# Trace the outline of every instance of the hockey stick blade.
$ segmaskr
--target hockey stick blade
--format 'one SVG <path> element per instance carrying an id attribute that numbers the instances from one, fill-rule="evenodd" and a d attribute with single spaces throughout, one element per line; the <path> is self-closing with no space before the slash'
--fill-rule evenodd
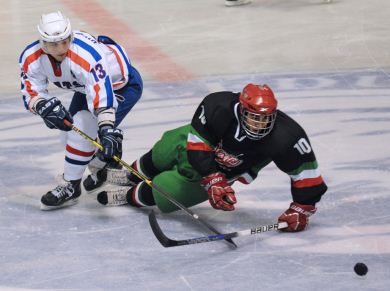
<path id="1" fill-rule="evenodd" d="M 180 241 L 171 239 L 165 235 L 161 229 L 161 228 L 157 221 L 156 215 L 153 210 L 149 212 L 149 220 L 150 226 L 154 234 L 158 240 L 161 244 L 162 245 L 167 248 L 172 247 L 180 246 L 182 245 L 186 245 L 185 240 L 184 241 Z M 222 237 L 222 238 L 218 240 L 225 240 L 230 243 L 229 245 L 233 248 L 237 248 L 237 246 L 233 241 L 231 238 L 226 238 Z M 214 236 L 219 236 L 223 234 L 217 234 Z"/>
<path id="2" fill-rule="evenodd" d="M 161 244 L 165 247 L 169 247 L 176 246 L 175 241 L 168 238 L 162 231 L 157 221 L 154 211 L 153 210 L 149 212 L 148 218 L 149 216 L 149 222 L 152 230 L 154 234 Z"/>
<path id="3" fill-rule="evenodd" d="M 277 230 L 280 229 L 285 228 L 289 225 L 285 222 L 266 225 L 241 231 L 228 233 L 224 234 L 218 234 L 205 236 L 201 237 L 182 240 L 174 240 L 167 237 L 162 231 L 157 221 L 154 211 L 152 210 L 149 214 L 149 220 L 151 228 L 156 237 L 159 241 L 164 247 L 171 247 L 187 245 L 210 242 L 229 239 L 240 236 L 251 235 L 257 234 L 273 230 Z"/>
<path id="4" fill-rule="evenodd" d="M 149 222 L 152 230 L 154 234 L 161 244 L 165 247 L 171 247 L 189 244 L 193 244 L 196 242 L 189 243 L 185 243 L 188 241 L 186 240 L 173 240 L 169 238 L 164 234 L 159 225 L 155 214 L 153 210 L 151 210 L 148 216 L 149 218 Z M 214 235 L 207 236 L 209 237 L 218 237 L 222 236 L 222 237 L 218 239 L 213 239 L 216 240 L 226 240 L 232 248 L 237 248 L 237 245 L 233 242 L 231 238 L 227 237 L 226 236 L 225 238 L 223 234 L 218 234 Z"/>

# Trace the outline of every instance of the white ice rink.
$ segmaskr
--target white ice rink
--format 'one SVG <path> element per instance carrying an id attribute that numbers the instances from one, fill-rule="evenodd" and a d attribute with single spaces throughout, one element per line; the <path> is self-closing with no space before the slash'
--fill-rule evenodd
<path id="1" fill-rule="evenodd" d="M 256 290 L 390 290 L 390 33 L 390 0 L 335 0 L 329 5 L 320 0 L 255 0 L 248 6 L 226 8 L 223 0 L 63 1 L 1 1 L 0 22 L 1 44 L 0 97 L 0 290 Z M 122 124 L 125 134 L 123 159 L 129 163 L 148 150 L 164 131 L 189 122 L 200 100 L 209 93 L 221 90 L 239 91 L 249 82 L 270 84 L 278 98 L 280 108 L 300 122 L 308 134 L 329 189 L 322 199 L 307 231 L 291 234 L 273 232 L 236 238 L 238 249 L 232 251 L 223 241 L 163 249 L 151 231 L 146 211 L 126 207 L 102 207 L 93 195 L 83 194 L 76 206 L 46 213 L 39 209 L 41 196 L 56 185 L 55 177 L 61 173 L 64 156 L 59 132 L 47 129 L 41 119 L 25 111 L 20 93 L 18 58 L 25 46 L 37 38 L 36 27 L 40 14 L 61 9 L 71 19 L 73 27 L 95 34 L 108 34 L 124 45 L 132 61 L 144 78 L 144 95 Z M 191 209 L 223 232 L 237 231 L 275 222 L 291 201 L 289 177 L 271 165 L 261 172 L 258 179 L 249 186 L 236 186 L 238 202 L 236 211 L 229 213 L 213 210 L 207 202 Z M 208 234 L 182 212 L 157 215 L 164 233 L 173 238 L 184 239 Z M 370 270 L 364 278 L 352 272 L 356 262 L 364 262 Z M 72 94 L 52 88 L 51 93 L 68 103 Z"/>

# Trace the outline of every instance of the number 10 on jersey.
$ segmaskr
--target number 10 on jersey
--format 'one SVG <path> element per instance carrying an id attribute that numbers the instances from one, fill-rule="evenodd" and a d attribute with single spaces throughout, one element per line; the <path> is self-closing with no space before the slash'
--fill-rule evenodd
<path id="1" fill-rule="evenodd" d="M 298 141 L 294 146 L 295 150 L 296 148 L 300 154 L 303 155 L 312 151 L 311 147 L 307 140 L 304 138 L 302 138 L 298 140 Z"/>

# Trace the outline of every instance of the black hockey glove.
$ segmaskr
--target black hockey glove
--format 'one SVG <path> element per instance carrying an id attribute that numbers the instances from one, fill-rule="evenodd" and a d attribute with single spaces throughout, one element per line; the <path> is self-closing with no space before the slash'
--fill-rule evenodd
<path id="1" fill-rule="evenodd" d="M 68 120 L 69 122 L 73 123 L 73 119 L 69 113 L 66 109 L 56 97 L 53 97 L 52 99 L 39 101 L 35 106 L 36 113 L 42 117 L 47 127 L 54 129 L 59 129 L 65 131 L 69 131 L 72 129 L 64 124 L 64 119 Z"/>
<path id="2" fill-rule="evenodd" d="M 116 129 L 107 127 L 102 127 L 104 128 L 99 129 L 99 137 L 101 144 L 103 147 L 103 151 L 99 151 L 100 157 L 101 155 L 106 162 L 110 161 L 114 155 L 120 158 L 121 158 L 122 154 L 122 146 L 123 134 L 122 130 L 121 130 L 117 128 Z"/>

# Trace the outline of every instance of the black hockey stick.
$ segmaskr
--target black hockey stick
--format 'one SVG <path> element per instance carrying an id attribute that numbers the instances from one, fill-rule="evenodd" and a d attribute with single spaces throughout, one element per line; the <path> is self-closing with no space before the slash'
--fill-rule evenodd
<path id="1" fill-rule="evenodd" d="M 172 197 L 171 195 L 159 187 L 155 185 L 152 181 L 142 174 L 133 168 L 128 164 L 117 156 L 113 156 L 113 159 L 124 167 L 133 174 L 142 180 L 152 188 L 159 192 L 165 198 L 187 214 L 197 221 L 204 227 L 210 231 L 216 234 L 220 234 L 221 233 L 212 226 L 198 216 Z M 96 146 L 98 149 L 103 150 L 103 146 L 88 135 L 75 126 L 67 120 L 65 118 L 64 124 L 69 127 L 74 131 L 81 135 L 84 138 Z M 226 238 L 225 241 L 229 243 L 230 246 L 237 248 L 237 246 L 231 238 Z"/>
<path id="2" fill-rule="evenodd" d="M 195 244 L 223 240 L 229 239 L 240 236 L 253 235 L 269 231 L 285 228 L 289 225 L 286 222 L 278 223 L 256 227 L 254 228 L 240 231 L 223 234 L 218 234 L 188 239 L 180 240 L 174 240 L 167 237 L 162 231 L 157 221 L 156 216 L 153 210 L 149 214 L 149 220 L 152 230 L 156 237 L 159 241 L 164 247 L 173 247 L 178 246 Z"/>

